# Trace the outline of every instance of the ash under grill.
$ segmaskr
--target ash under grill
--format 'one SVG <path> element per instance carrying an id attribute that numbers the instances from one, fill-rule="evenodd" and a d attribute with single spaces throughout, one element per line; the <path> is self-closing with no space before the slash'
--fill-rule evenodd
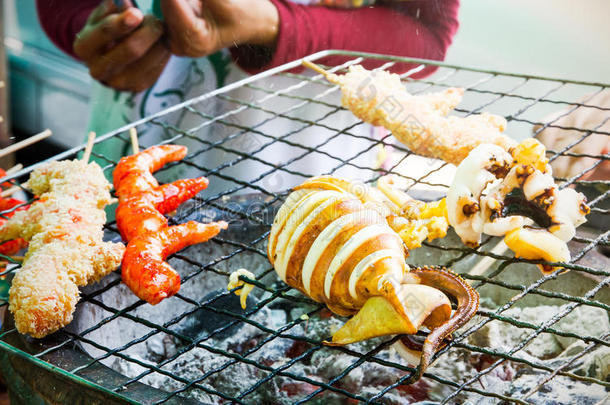
<path id="1" fill-rule="evenodd" d="M 593 213 L 570 244 L 573 260 L 566 267 L 572 271 L 542 277 L 534 264 L 493 249 L 499 240 L 489 237 L 477 251 L 465 247 L 454 234 L 412 251 L 408 263 L 448 265 L 476 287 L 483 302 L 478 313 L 437 356 L 422 380 L 411 386 L 402 385 L 413 370 L 388 347 L 396 338 L 380 338 L 341 348 L 321 344 L 344 321 L 278 280 L 266 257 L 266 238 L 275 212 L 285 197 L 287 189 L 312 175 L 329 174 L 372 182 L 389 171 L 408 179 L 413 196 L 434 199 L 446 191 L 448 165 L 414 156 L 393 141 L 391 135 L 377 133 L 340 107 L 338 89 L 316 75 L 287 73 L 297 62 L 208 94 L 99 138 L 98 143 L 114 142 L 129 151 L 128 128 L 137 126 L 142 147 L 152 146 L 153 133 L 163 133 L 167 142 L 189 145 L 188 158 L 159 172 L 160 181 L 189 176 L 208 176 L 211 187 L 176 213 L 175 221 L 227 219 L 232 225 L 211 242 L 188 248 L 169 260 L 182 276 L 183 286 L 177 295 L 153 307 L 135 298 L 114 274 L 95 285 L 85 288 L 73 323 L 64 331 L 38 342 L 24 339 L 7 323 L 2 331 L 2 352 L 18 347 L 29 352 L 17 355 L 45 360 L 67 371 L 67 375 L 92 381 L 108 398 L 130 398 L 143 403 L 179 403 L 187 398 L 194 403 L 343 403 L 362 402 L 392 404 L 421 402 L 524 403 L 604 403 L 610 393 L 610 291 L 610 260 L 601 252 L 608 247 L 610 215 L 610 181 L 566 180 L 588 194 Z M 466 87 L 466 95 L 457 113 L 463 115 L 487 111 L 508 117 L 507 133 L 520 139 L 530 135 L 535 124 L 542 124 L 540 118 L 561 108 L 576 109 L 579 96 L 604 90 L 607 86 L 469 69 L 444 65 L 430 79 L 413 82 L 405 75 L 405 82 L 411 93 L 428 92 L 452 86 Z M 244 312 L 237 306 L 238 298 L 226 289 L 229 273 L 243 266 L 256 274 L 255 288 Z M 400 157 L 382 169 L 370 168 L 382 147 Z M 593 134 L 610 135 L 603 130 L 604 121 L 594 130 L 575 128 L 581 142 Z M 110 176 L 117 160 L 94 153 L 96 159 Z M 433 63 L 400 58 L 376 57 L 384 69 L 398 62 Z M 343 53 L 351 58 L 338 71 L 371 55 Z M 211 111 L 207 100 L 215 98 L 223 105 L 222 111 Z M 550 158 L 575 155 L 567 149 L 550 152 Z M 592 155 L 595 167 L 610 159 L 609 155 Z M 107 227 L 108 238 L 119 238 L 113 221 Z M 26 180 L 30 167 L 15 176 L 16 183 Z M 74 149 L 57 158 L 71 158 L 79 151 Z M 255 98 L 244 98 L 244 88 L 254 92 Z M 329 53 L 312 56 L 313 62 Z"/>

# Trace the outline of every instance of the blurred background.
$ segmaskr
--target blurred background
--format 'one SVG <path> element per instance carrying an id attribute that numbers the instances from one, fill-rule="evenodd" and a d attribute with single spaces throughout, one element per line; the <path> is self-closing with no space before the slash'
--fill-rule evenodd
<path id="1" fill-rule="evenodd" d="M 606 0 L 590 0 L 584 3 L 567 0 L 549 0 L 533 2 L 524 0 L 469 0 L 462 2 L 460 13 L 460 28 L 446 59 L 448 63 L 505 71 L 542 75 L 587 81 L 608 82 L 610 61 L 610 25 L 606 19 L 610 14 L 610 3 Z M 28 164 L 83 142 L 89 110 L 88 105 L 91 80 L 83 66 L 57 49 L 46 37 L 38 22 L 34 0 L 3 0 L 3 15 L 4 43 L 8 65 L 9 93 L 10 119 L 3 124 L 3 143 L 11 135 L 15 141 L 48 128 L 53 130 L 53 138 L 17 156 L 18 161 Z"/>

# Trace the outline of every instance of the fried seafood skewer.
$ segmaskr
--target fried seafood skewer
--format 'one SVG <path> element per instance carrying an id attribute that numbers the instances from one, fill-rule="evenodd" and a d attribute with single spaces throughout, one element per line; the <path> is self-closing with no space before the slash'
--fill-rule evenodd
<path id="1" fill-rule="evenodd" d="M 480 145 L 458 166 L 455 178 L 447 194 L 447 206 L 449 221 L 465 244 L 472 247 L 478 246 L 482 234 L 505 237 L 504 241 L 517 257 L 552 262 L 568 262 L 571 256 L 566 243 L 575 236 L 575 228 L 586 221 L 585 217 L 590 211 L 584 195 L 570 188 L 561 189 L 555 184 L 544 146 L 537 140 L 529 138 L 507 152 L 495 145 Z M 559 268 L 539 263 L 540 270 L 546 275 Z"/>
<path id="2" fill-rule="evenodd" d="M 502 133 L 506 126 L 506 121 L 503 117 L 487 113 L 483 113 L 466 117 L 447 116 L 461 101 L 464 89 L 458 88 L 449 88 L 442 92 L 420 95 L 410 95 L 404 87 L 399 75 L 383 71 L 369 71 L 358 65 L 350 66 L 347 74 L 339 75 L 328 73 L 310 62 L 303 62 L 308 67 L 316 66 L 316 71 L 325 73 L 327 80 L 340 86 L 342 94 L 342 104 L 362 120 L 376 126 L 382 126 L 391 131 L 395 137 L 417 155 L 444 160 L 457 165 L 477 146 L 484 143 L 495 144 L 507 150 L 516 144 L 513 140 Z"/>
<path id="3" fill-rule="evenodd" d="M 17 211 L 0 229 L 0 240 L 8 240 L 22 237 L 30 243 L 22 266 L 15 275 L 10 289 L 9 310 L 13 313 L 18 331 L 39 338 L 54 332 L 71 321 L 74 309 L 79 297 L 78 287 L 100 279 L 117 268 L 124 252 L 124 247 L 121 243 L 103 242 L 103 226 L 106 221 L 104 207 L 112 201 L 109 191 L 111 187 L 98 164 L 76 160 L 52 162 L 33 171 L 25 184 L 38 198 L 27 210 Z"/>
<path id="4" fill-rule="evenodd" d="M 345 180 L 326 176 L 308 180 L 291 193 L 276 215 L 268 240 L 268 257 L 281 279 L 313 299 L 324 304 L 334 313 L 344 316 L 354 315 L 332 338 L 331 345 L 343 345 L 375 337 L 396 334 L 415 334 L 423 325 L 436 332 L 423 345 L 419 372 L 413 377 L 418 379 L 444 338 L 463 325 L 473 316 L 478 307 L 478 294 L 466 283 L 448 270 L 427 268 L 411 272 L 405 261 L 408 253 L 399 234 L 393 229 L 387 219 L 394 214 L 382 192 L 375 189 L 364 189 Z M 458 298 L 458 309 L 452 317 L 450 301 L 444 292 Z"/>
<path id="5" fill-rule="evenodd" d="M 115 191 L 119 198 L 116 216 L 117 225 L 124 240 L 128 242 L 122 265 L 122 278 L 124 283 L 140 298 L 154 305 L 176 293 L 180 287 L 180 275 L 164 260 L 167 256 L 193 244 L 201 243 L 208 240 L 227 227 L 226 221 L 205 224 L 194 222 L 168 227 L 168 221 L 164 214 L 176 210 L 180 204 L 194 196 L 207 187 L 209 181 L 204 177 L 193 179 L 182 179 L 160 186 L 152 173 L 158 170 L 168 163 L 181 160 L 186 156 L 187 148 L 179 145 L 162 145 L 152 147 L 120 160 L 113 174 Z"/>

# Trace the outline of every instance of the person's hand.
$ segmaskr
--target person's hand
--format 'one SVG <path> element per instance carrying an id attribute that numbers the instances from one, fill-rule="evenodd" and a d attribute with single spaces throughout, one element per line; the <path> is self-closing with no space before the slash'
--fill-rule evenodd
<path id="1" fill-rule="evenodd" d="M 205 56 L 227 47 L 245 44 L 274 47 L 279 27 L 279 15 L 275 6 L 268 0 L 161 0 L 161 6 L 167 29 L 167 34 L 170 51 L 174 54 L 181 56 L 198 57 Z"/>
<path id="2" fill-rule="evenodd" d="M 90 15 L 84 27 L 77 36 L 73 46 L 76 56 L 88 66 L 90 73 L 93 78 L 110 87 L 120 90 L 137 92 L 145 90 L 153 85 L 162 72 L 170 56 L 170 52 L 160 40 L 163 34 L 163 26 L 161 22 L 152 16 L 144 16 L 141 11 L 134 7 L 128 7 L 121 11 L 117 9 L 112 0 L 104 0 Z"/>

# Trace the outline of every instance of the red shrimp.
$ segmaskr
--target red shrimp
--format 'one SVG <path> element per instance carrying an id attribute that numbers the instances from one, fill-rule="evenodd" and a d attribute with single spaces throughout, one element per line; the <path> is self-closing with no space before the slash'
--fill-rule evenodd
<path id="1" fill-rule="evenodd" d="M 180 204 L 194 196 L 207 187 L 209 181 L 204 177 L 193 179 L 183 179 L 123 198 L 117 208 L 116 213 L 117 226 L 124 240 L 128 241 L 140 234 L 157 231 L 167 225 L 167 218 L 163 215 L 176 209 Z"/>
<path id="2" fill-rule="evenodd" d="M 167 163 L 181 160 L 186 156 L 187 150 L 186 146 L 176 145 L 161 145 L 151 147 L 134 155 L 121 158 L 114 171 L 113 176 L 113 180 L 116 196 L 120 197 L 143 191 L 149 190 L 158 186 L 158 181 L 153 177 L 152 173 L 160 169 Z"/>
<path id="3" fill-rule="evenodd" d="M 167 256 L 191 245 L 207 241 L 229 226 L 223 221 L 206 224 L 199 223 L 194 221 L 190 221 L 186 223 L 174 226 L 161 228 L 160 230 L 139 235 L 129 241 L 122 262 L 122 280 L 138 297 L 153 305 L 157 304 L 164 299 L 173 295 L 180 289 L 180 276 L 165 260 Z"/>

